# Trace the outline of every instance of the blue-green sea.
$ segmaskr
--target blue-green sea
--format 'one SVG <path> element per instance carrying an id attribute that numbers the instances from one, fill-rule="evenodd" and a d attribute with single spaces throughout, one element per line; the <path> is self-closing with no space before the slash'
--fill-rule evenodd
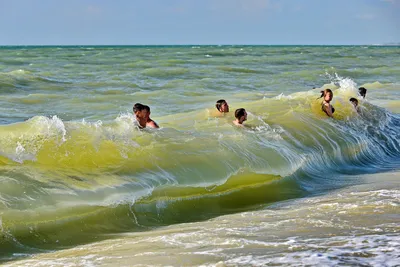
<path id="1" fill-rule="evenodd" d="M 0 264 L 9 266 L 400 266 L 400 46 L 191 46 L 0 46 Z M 131 108 L 138 102 L 150 106 L 152 119 L 160 125 L 159 129 L 139 129 Z M 320 91 L 328 88 L 333 91 L 334 118 L 329 118 L 321 109 Z M 245 107 L 249 117 L 242 127 L 233 126 L 234 110 Z M 231 108 L 228 114 L 219 114 L 214 106 L 218 99 L 225 99 Z M 359 113 L 349 101 L 352 96 L 359 100 Z M 358 87 L 368 88 L 365 100 L 358 93 Z"/>

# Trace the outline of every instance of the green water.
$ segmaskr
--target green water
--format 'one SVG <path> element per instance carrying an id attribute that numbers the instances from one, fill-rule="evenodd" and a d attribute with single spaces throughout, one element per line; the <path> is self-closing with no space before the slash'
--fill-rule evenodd
<path id="1" fill-rule="evenodd" d="M 0 256 L 2 261 L 19 265 L 69 265 L 131 265 L 135 258 L 138 265 L 241 265 L 296 264 L 295 257 L 303 264 L 364 264 L 364 258 L 371 258 L 375 265 L 394 262 L 399 248 L 398 225 L 400 146 L 399 141 L 400 113 L 400 46 L 126 46 L 75 47 L 0 47 L 0 178 L 2 185 L 0 189 Z M 162 128 L 138 130 L 131 108 L 137 101 L 151 106 L 151 116 Z M 334 120 L 329 118 L 321 111 L 320 89 L 333 89 Z M 245 108 L 248 113 L 247 127 L 241 128 L 232 125 L 235 108 Z M 217 99 L 227 99 L 231 111 L 223 116 L 218 115 L 214 105 Z M 357 114 L 349 101 L 350 96 L 359 98 L 361 113 Z M 361 85 L 369 89 L 365 100 L 356 91 Z M 297 216 L 292 230 L 286 222 L 289 216 Z M 338 245 L 355 247 L 359 251 L 352 254 Z M 346 206 L 363 212 L 350 213 L 349 218 L 340 217 L 349 211 Z M 314 204 L 319 207 L 316 215 L 311 211 Z M 274 241 L 268 245 L 261 235 Z M 368 248 L 356 242 L 371 244 Z M 302 227 L 309 221 L 311 227 Z"/>

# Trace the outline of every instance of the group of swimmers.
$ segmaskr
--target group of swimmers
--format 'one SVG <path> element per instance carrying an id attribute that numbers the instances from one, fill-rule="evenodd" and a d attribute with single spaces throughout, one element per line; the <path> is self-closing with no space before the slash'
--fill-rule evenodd
<path id="1" fill-rule="evenodd" d="M 349 99 L 349 100 L 353 105 L 358 113 L 359 113 L 358 101 L 357 99 L 352 97 L 352 98 Z M 363 98 L 364 99 L 366 97 L 367 89 L 363 87 L 360 87 L 359 89 L 359 93 Z"/>
<path id="2" fill-rule="evenodd" d="M 133 107 L 133 112 L 140 128 L 159 128 L 158 124 L 150 118 L 150 107 L 146 105 L 140 103 L 136 103 Z M 329 117 L 333 117 L 333 114 L 335 111 L 334 107 L 330 103 L 333 98 L 333 93 L 331 89 L 326 89 L 321 91 L 321 95 L 319 98 L 323 98 L 322 107 L 322 111 L 326 113 Z M 234 117 L 235 115 L 235 119 L 232 123 L 237 126 L 243 126 L 243 124 L 247 119 L 247 113 L 244 108 L 240 108 L 235 110 Z M 229 106 L 226 100 L 221 99 L 217 101 L 215 106 L 219 113 L 224 114 L 229 112 Z M 356 111 L 359 112 L 358 101 L 356 98 L 353 97 L 348 100 L 353 104 Z M 360 95 L 365 99 L 367 89 L 361 86 L 358 90 Z"/>
<path id="3" fill-rule="evenodd" d="M 322 91 L 321 92 L 321 96 L 318 98 L 322 98 L 324 99 L 322 103 L 322 111 L 326 113 L 329 117 L 333 117 L 333 113 L 336 112 L 334 108 L 330 103 L 333 97 L 333 93 L 331 89 L 326 89 Z M 359 113 L 358 100 L 353 97 L 348 100 L 353 104 L 353 105 L 356 111 Z M 364 98 L 365 98 L 367 90 L 366 88 L 362 87 L 361 86 L 358 90 L 360 95 Z"/>
<path id="4" fill-rule="evenodd" d="M 234 125 L 241 126 L 243 125 L 243 122 L 247 120 L 247 113 L 245 109 L 243 108 L 238 108 L 240 109 L 236 109 L 234 115 L 235 115 L 235 119 L 233 122 Z M 229 111 L 229 106 L 226 100 L 222 99 L 221 99 L 216 102 L 216 108 L 221 114 L 228 113 Z"/>
<path id="5" fill-rule="evenodd" d="M 150 107 L 146 105 L 140 103 L 136 103 L 133 107 L 133 112 L 136 118 L 137 123 L 139 128 L 159 128 L 158 124 L 150 118 L 151 111 L 150 113 Z M 240 108 L 235 111 L 235 119 L 232 123 L 238 126 L 242 126 L 243 122 L 247 120 L 247 113 L 244 108 Z M 216 102 L 216 106 L 217 110 L 221 113 L 229 113 L 229 106 L 226 100 L 221 99 Z"/>

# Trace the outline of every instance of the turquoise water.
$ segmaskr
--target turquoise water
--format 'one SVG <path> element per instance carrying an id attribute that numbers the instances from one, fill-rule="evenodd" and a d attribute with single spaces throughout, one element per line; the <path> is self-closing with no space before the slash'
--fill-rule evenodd
<path id="1" fill-rule="evenodd" d="M 247 265 L 345 264 L 364 264 L 368 258 L 376 265 L 395 263 L 399 249 L 399 232 L 400 100 L 400 46 L 133 46 L 75 47 L 0 47 L 0 179 L 2 183 L 0 190 L 0 258 L 5 264 L 28 265 L 91 265 L 147 265 Z M 162 128 L 138 130 L 132 112 L 132 107 L 137 101 L 151 106 L 151 116 Z M 329 118 L 321 111 L 320 89 L 333 89 L 334 120 Z M 248 114 L 247 127 L 237 128 L 232 125 L 234 109 L 244 107 Z M 222 98 L 228 101 L 231 111 L 225 117 L 216 114 L 215 101 Z M 358 96 L 362 114 L 356 113 L 347 99 Z M 356 94 L 360 85 L 369 89 L 365 100 Z"/>

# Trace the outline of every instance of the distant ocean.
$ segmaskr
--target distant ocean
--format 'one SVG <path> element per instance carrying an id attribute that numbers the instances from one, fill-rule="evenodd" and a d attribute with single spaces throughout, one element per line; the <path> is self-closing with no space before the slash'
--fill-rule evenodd
<path id="1" fill-rule="evenodd" d="M 330 266 L 400 266 L 400 46 L 236 46 L 49 46 L 0 47 L 0 262 L 6 266 Z M 162 128 L 138 130 L 131 108 L 137 102 L 150 105 L 152 117 Z M 320 90 L 333 89 L 334 119 L 328 118 L 321 110 Z M 245 108 L 248 113 L 247 127 L 239 128 L 232 125 L 236 108 Z M 215 101 L 225 98 L 231 107 L 226 116 L 216 116 Z M 350 96 L 359 98 L 361 113 L 357 113 L 349 101 Z M 365 100 L 356 93 L 361 86 L 368 89 Z"/>

